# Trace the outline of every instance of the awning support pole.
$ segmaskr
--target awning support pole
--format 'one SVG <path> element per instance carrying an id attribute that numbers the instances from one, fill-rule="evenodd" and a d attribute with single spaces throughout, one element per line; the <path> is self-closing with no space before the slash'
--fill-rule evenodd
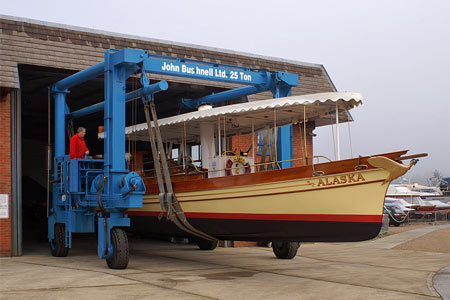
<path id="1" fill-rule="evenodd" d="M 224 117 L 224 152 L 228 151 L 227 150 L 227 146 L 226 133 L 226 117 Z M 225 155 L 226 157 L 226 154 Z"/>
<path id="2" fill-rule="evenodd" d="M 353 153 L 352 142 L 350 126 L 350 115 L 347 109 L 346 108 L 347 120 L 349 136 L 350 150 L 351 158 L 353 158 Z"/>
<path id="3" fill-rule="evenodd" d="M 307 146 L 306 129 L 306 122 L 307 124 L 306 117 L 306 106 L 303 106 L 304 109 L 303 114 L 303 136 L 305 148 L 305 152 L 304 152 L 306 159 L 308 156 Z M 307 165 L 307 160 L 306 163 Z"/>
<path id="4" fill-rule="evenodd" d="M 221 124 L 220 117 L 219 115 L 218 120 L 218 153 L 219 151 L 218 155 L 219 157 L 223 156 L 220 154 L 222 154 L 221 147 L 221 129 L 220 122 Z"/>
<path id="5" fill-rule="evenodd" d="M 254 141 L 255 137 L 254 130 L 254 121 L 253 119 L 251 120 L 252 124 L 252 156 L 254 160 L 255 158 L 255 145 Z"/>
<path id="6" fill-rule="evenodd" d="M 337 160 L 339 160 L 341 159 L 340 152 L 340 142 L 339 125 L 339 115 L 338 104 L 336 101 L 336 131 L 337 149 Z"/>

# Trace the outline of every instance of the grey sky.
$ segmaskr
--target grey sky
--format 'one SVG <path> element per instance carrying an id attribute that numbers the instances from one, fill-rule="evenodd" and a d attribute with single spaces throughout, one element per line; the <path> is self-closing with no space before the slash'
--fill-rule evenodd
<path id="1" fill-rule="evenodd" d="M 444 176 L 450 176 L 450 98 L 448 90 L 450 83 L 450 0 L 412 1 L 261 1 L 228 0 L 224 1 L 115 1 L 85 1 L 21 1 L 17 0 L 1 3 L 0 14 L 10 15 L 160 39 L 203 45 L 320 64 L 324 65 L 339 91 L 355 91 L 363 93 L 366 103 L 352 111 L 355 120 L 351 127 L 354 154 L 374 154 L 410 148 L 410 153 L 428 152 L 430 157 L 422 159 L 410 174 L 412 181 L 421 181 L 437 168 Z M 330 126 L 316 129 L 315 153 L 333 156 Z M 341 127 L 343 157 L 349 157 L 348 128 L 344 123 Z"/>

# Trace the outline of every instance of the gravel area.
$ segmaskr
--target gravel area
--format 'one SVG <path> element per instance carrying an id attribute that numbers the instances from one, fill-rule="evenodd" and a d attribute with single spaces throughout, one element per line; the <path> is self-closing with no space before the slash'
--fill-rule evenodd
<path id="1" fill-rule="evenodd" d="M 411 240 L 399 245 L 394 247 L 393 249 L 406 250 L 420 251 L 429 252 L 450 253 L 450 228 L 445 228 L 443 229 L 437 230 L 426 234 L 415 239 Z M 449 265 L 450 263 L 450 255 L 449 257 Z"/>

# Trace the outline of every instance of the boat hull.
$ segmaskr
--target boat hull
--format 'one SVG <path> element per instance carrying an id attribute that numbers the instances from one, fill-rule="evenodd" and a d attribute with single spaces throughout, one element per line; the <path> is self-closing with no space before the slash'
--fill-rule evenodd
<path id="1" fill-rule="evenodd" d="M 221 240 L 246 241 L 281 241 L 286 242 L 291 241 L 314 242 L 352 242 L 368 240 L 377 236 L 380 231 L 382 222 L 346 222 L 308 221 L 289 221 L 267 220 L 229 219 L 221 219 L 189 218 L 189 222 L 198 229 Z M 172 222 L 164 220 L 159 221 L 158 217 L 146 216 L 132 216 L 132 222 L 139 228 L 144 228 L 148 226 L 152 226 L 152 230 L 139 231 L 142 233 L 150 234 L 153 236 L 168 237 L 183 237 L 190 236 L 177 228 Z"/>
<path id="2" fill-rule="evenodd" d="M 386 179 L 389 175 L 389 171 L 379 168 L 323 176 L 266 182 L 258 184 L 226 187 L 215 186 L 211 189 L 195 190 L 176 192 L 177 198 L 189 221 L 196 228 L 212 236 L 225 240 L 264 241 L 342 242 L 359 241 L 370 239 L 378 235 L 382 224 L 382 216 L 384 200 L 388 185 Z M 143 208 L 127 212 L 132 217 L 133 231 L 166 236 L 188 236 L 165 218 L 159 219 L 160 206 L 157 194 L 145 195 Z M 276 176 L 280 170 L 265 172 Z M 252 176 L 252 174 L 232 176 Z"/>

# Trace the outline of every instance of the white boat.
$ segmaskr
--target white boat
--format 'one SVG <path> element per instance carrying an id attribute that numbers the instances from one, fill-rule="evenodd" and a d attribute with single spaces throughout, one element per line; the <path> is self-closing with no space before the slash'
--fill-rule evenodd
<path id="1" fill-rule="evenodd" d="M 391 184 L 387 190 L 385 202 L 392 202 L 397 201 L 396 204 L 405 206 L 406 208 L 405 202 L 414 207 L 418 211 L 431 211 L 446 210 L 450 210 L 450 205 L 439 200 L 434 198 L 439 192 L 438 190 L 431 187 L 423 186 L 416 184 L 412 185 L 404 184 Z"/>
<path id="2" fill-rule="evenodd" d="M 412 204 L 400 198 L 385 197 L 385 205 L 395 205 L 397 206 L 405 212 L 413 212 L 421 205 L 417 204 Z"/>
<path id="3" fill-rule="evenodd" d="M 424 200 L 431 201 L 435 201 L 433 202 L 439 201 L 443 203 L 444 204 L 448 204 L 450 201 L 450 195 L 444 195 L 439 186 L 426 186 L 418 184 L 419 183 L 415 183 L 407 186 L 412 192 L 417 192 L 421 193 L 421 198 Z"/>
<path id="4" fill-rule="evenodd" d="M 390 184 L 387 190 L 386 194 L 386 198 L 399 199 L 403 200 L 408 203 L 416 206 L 415 209 L 420 212 L 421 211 L 425 212 L 434 211 L 435 205 L 427 202 L 421 198 L 424 195 L 432 195 L 425 192 L 421 192 L 413 191 L 405 184 Z"/>

